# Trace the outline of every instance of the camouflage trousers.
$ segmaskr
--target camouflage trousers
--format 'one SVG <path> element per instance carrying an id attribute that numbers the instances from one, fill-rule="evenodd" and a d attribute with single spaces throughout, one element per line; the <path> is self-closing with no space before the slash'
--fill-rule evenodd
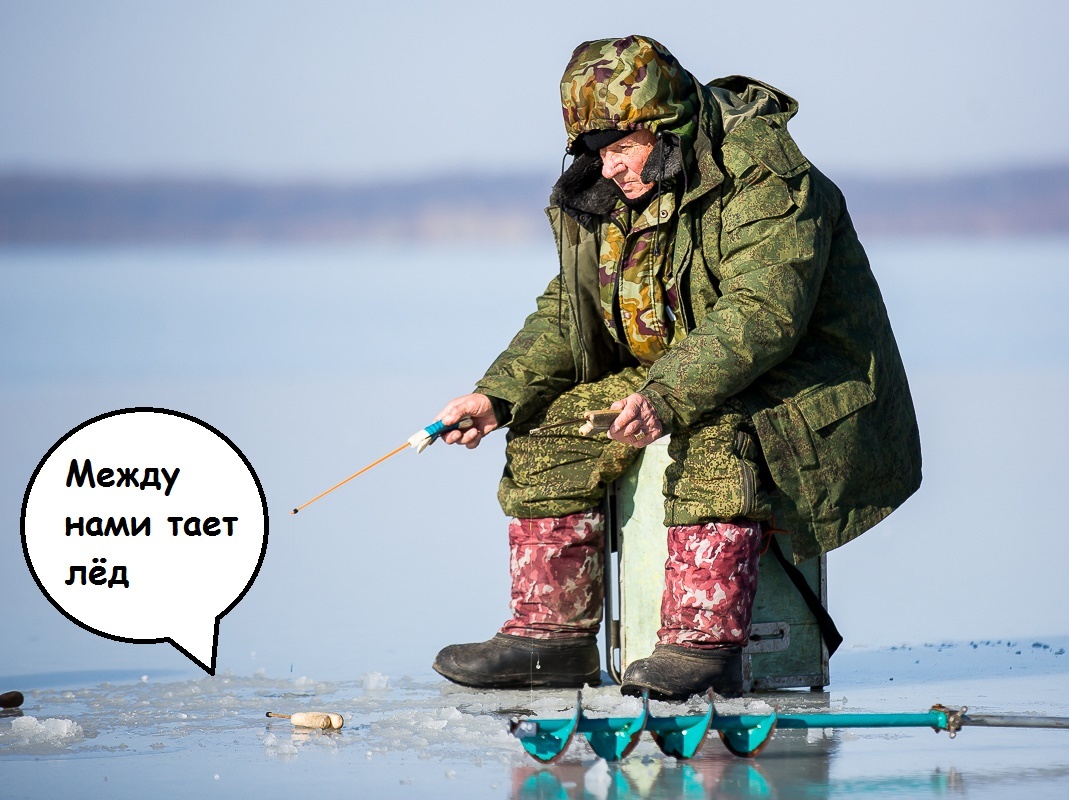
<path id="1" fill-rule="evenodd" d="M 661 627 L 658 633 L 658 643 L 705 648 L 727 644 L 745 646 L 748 642 L 753 604 L 757 589 L 758 569 L 763 534 L 759 523 L 714 522 L 701 525 L 676 526 L 668 529 L 668 557 L 665 567 L 665 591 L 662 598 Z"/>
<path id="2" fill-rule="evenodd" d="M 513 618 L 502 627 L 504 633 L 541 638 L 564 638 L 596 633 L 602 617 L 604 519 L 597 510 L 608 486 L 633 463 L 642 451 L 605 436 L 579 436 L 576 426 L 530 435 L 530 428 L 579 417 L 587 410 L 604 408 L 638 390 L 646 381 L 647 369 L 638 366 L 574 388 L 555 399 L 543 413 L 510 429 L 507 440 L 506 465 L 498 494 L 502 509 L 513 518 L 510 528 Z M 699 646 L 746 643 L 756 583 L 760 530 L 758 522 L 771 516 L 758 479 L 760 454 L 745 410 L 729 403 L 701 426 L 671 435 L 668 452 L 671 460 L 664 477 L 665 525 L 669 528 L 665 594 L 662 603 L 661 643 Z"/>
<path id="3" fill-rule="evenodd" d="M 500 504 L 506 515 L 523 519 L 560 517 L 598 507 L 604 497 L 607 485 L 624 473 L 642 451 L 602 435 L 581 436 L 577 426 L 530 435 L 530 428 L 576 418 L 589 410 L 606 408 L 643 387 L 648 370 L 637 366 L 576 387 L 557 397 L 543 413 L 510 428 L 507 438 L 505 470 L 497 492 Z M 747 413 L 742 407 L 729 402 L 696 428 L 673 433 L 667 450 L 672 462 L 666 470 L 663 488 L 666 526 L 687 525 L 732 519 L 769 520 L 770 508 L 759 478 L 761 453 Z"/>

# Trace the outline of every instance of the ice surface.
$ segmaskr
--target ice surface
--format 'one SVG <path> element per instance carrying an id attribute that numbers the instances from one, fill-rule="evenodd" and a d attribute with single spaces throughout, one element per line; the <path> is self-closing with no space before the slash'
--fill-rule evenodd
<path id="1" fill-rule="evenodd" d="M 141 796 L 146 779 L 160 786 L 157 796 L 225 796 L 263 789 L 276 796 L 283 786 L 312 791 L 345 785 L 374 797 L 565 797 L 569 798 L 754 796 L 772 791 L 780 796 L 891 795 L 935 798 L 960 790 L 967 797 L 998 797 L 1015 782 L 1028 787 L 1028 797 L 1064 797 L 1069 785 L 1069 731 L 964 729 L 953 742 L 926 729 L 776 731 L 769 747 L 754 761 L 735 759 L 711 736 L 694 760 L 666 759 L 646 734 L 626 761 L 612 766 L 596 758 L 583 738 L 577 737 L 557 764 L 543 767 L 530 760 L 506 728 L 510 716 L 563 717 L 574 711 L 575 691 L 478 691 L 448 684 L 432 674 L 410 676 L 367 673 L 352 681 L 324 681 L 308 676 L 282 678 L 228 674 L 184 680 L 162 680 L 137 674 L 124 681 L 39 689 L 24 685 L 26 715 L 0 718 L 0 747 L 5 797 L 33 797 L 41 785 L 83 796 Z M 847 648 L 833 660 L 834 684 L 825 693 L 783 692 L 716 702 L 720 713 L 823 711 L 925 712 L 933 703 L 968 704 L 972 712 L 1069 715 L 1069 638 L 926 643 L 889 648 Z M 583 707 L 589 716 L 637 715 L 641 703 L 610 686 L 583 689 Z M 342 712 L 347 722 L 341 731 L 304 730 L 264 714 L 313 710 Z M 687 704 L 650 703 L 655 716 L 703 712 L 705 702 L 695 697 Z"/>

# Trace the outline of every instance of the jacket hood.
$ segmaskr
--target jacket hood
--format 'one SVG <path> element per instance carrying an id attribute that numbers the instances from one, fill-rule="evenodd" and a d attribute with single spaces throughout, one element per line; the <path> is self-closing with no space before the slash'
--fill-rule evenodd
<path id="1" fill-rule="evenodd" d="M 654 133 L 665 130 L 685 134 L 693 130 L 698 106 L 695 82 L 668 50 L 651 38 L 634 35 L 623 38 L 584 42 L 575 49 L 561 80 L 562 109 L 568 140 L 568 151 L 574 153 L 578 137 L 587 132 L 614 130 L 628 132 L 644 129 Z"/>
<path id="2" fill-rule="evenodd" d="M 773 122 L 779 127 L 785 127 L 788 120 L 797 113 L 798 103 L 794 98 L 768 84 L 745 76 L 735 75 L 712 81 L 702 89 L 718 108 L 722 133 L 727 136 L 740 122 L 757 117 L 763 117 Z"/>

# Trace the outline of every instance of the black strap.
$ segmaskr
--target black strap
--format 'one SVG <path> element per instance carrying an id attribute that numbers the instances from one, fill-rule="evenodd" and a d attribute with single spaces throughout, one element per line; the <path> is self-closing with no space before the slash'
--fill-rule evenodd
<path id="1" fill-rule="evenodd" d="M 838 648 L 844 639 L 837 629 L 833 620 L 801 572 L 786 559 L 779 545 L 775 534 L 770 534 L 770 549 L 782 567 L 787 576 L 798 590 L 807 607 L 816 620 L 823 640 L 828 652 L 829 658 Z"/>

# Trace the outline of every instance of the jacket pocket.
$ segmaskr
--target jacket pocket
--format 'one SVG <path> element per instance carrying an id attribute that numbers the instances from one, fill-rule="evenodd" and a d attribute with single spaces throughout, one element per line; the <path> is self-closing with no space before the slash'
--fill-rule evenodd
<path id="1" fill-rule="evenodd" d="M 778 455 L 787 457 L 787 463 L 793 462 L 792 470 L 819 470 L 826 458 L 832 455 L 828 449 L 834 430 L 833 426 L 875 401 L 875 395 L 867 383 L 859 380 L 850 380 L 806 392 L 792 399 L 785 400 L 773 413 L 782 446 L 773 448 L 779 451 Z M 769 449 L 762 438 L 762 446 L 766 448 L 766 456 Z"/>
<path id="2" fill-rule="evenodd" d="M 857 380 L 852 380 L 831 386 L 824 387 L 798 397 L 795 402 L 810 430 L 817 432 L 865 407 L 875 401 L 875 395 L 868 383 Z"/>
<path id="3" fill-rule="evenodd" d="M 802 257 L 798 233 L 798 208 L 791 196 L 787 186 L 779 177 L 771 176 L 758 185 L 743 189 L 736 197 L 729 201 L 723 212 L 722 221 L 723 225 L 720 244 L 721 262 L 719 266 L 721 280 L 726 282 L 741 275 L 766 266 L 782 265 L 798 261 Z"/>
<path id="4" fill-rule="evenodd" d="M 782 218 L 795 206 L 786 184 L 778 178 L 769 177 L 760 185 L 743 189 L 740 193 L 729 201 L 722 214 L 722 233 L 727 235 L 745 226 L 760 220 Z"/>

